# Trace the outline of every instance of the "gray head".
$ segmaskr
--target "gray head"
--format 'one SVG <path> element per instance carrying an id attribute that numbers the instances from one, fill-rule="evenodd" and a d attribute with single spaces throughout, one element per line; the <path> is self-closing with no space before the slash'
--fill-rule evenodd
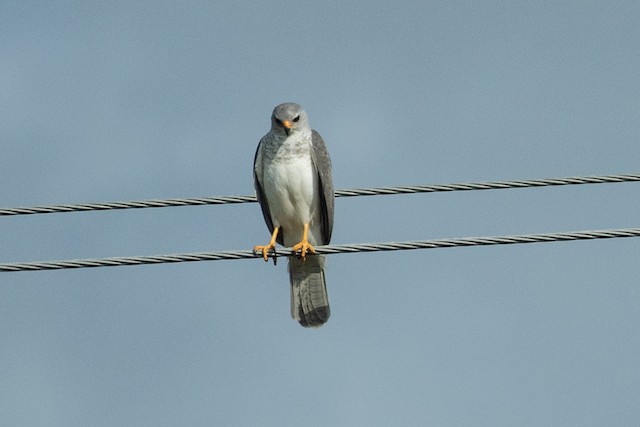
<path id="1" fill-rule="evenodd" d="M 305 129 L 309 127 L 307 114 L 299 104 L 293 103 L 284 103 L 275 107 L 272 116 L 272 131 L 283 133 L 287 135 Z"/>

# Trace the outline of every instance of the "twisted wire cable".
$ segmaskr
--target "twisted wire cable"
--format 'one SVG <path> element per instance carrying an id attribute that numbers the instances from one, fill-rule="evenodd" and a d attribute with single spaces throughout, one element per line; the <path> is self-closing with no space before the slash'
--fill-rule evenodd
<path id="1" fill-rule="evenodd" d="M 389 251 L 444 248 L 516 244 L 581 240 L 640 237 L 640 228 L 629 228 L 625 229 L 611 229 L 553 233 L 511 235 L 499 236 L 455 238 L 412 241 L 375 243 L 328 245 L 315 247 L 317 254 L 332 254 Z M 240 250 L 236 251 L 208 252 L 165 255 L 104 258 L 20 263 L 0 263 L 0 272 L 10 272 L 83 268 L 186 262 L 228 260 L 262 258 L 262 254 L 257 254 L 250 250 Z M 278 256 L 291 256 L 291 248 L 276 249 L 274 254 Z"/>
<path id="2" fill-rule="evenodd" d="M 409 186 L 360 188 L 336 190 L 335 197 L 347 197 L 439 192 L 483 190 L 536 187 L 591 184 L 631 182 L 640 181 L 640 174 L 621 174 L 617 175 L 587 176 L 526 180 L 480 182 Z M 10 208 L 0 208 L 0 216 L 25 215 L 55 213 L 128 209 L 154 208 L 184 206 L 214 205 L 248 203 L 256 202 L 255 196 L 251 195 L 193 198 L 154 199 L 150 200 L 58 205 Z"/>

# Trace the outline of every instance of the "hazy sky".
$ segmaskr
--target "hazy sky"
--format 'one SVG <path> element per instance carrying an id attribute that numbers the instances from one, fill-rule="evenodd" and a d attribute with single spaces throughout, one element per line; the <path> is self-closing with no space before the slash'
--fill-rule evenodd
<path id="1" fill-rule="evenodd" d="M 335 188 L 445 183 L 640 172 L 640 3 L 633 1 L 499 2 L 291 2 L 0 2 L 0 198 L 1 207 L 122 200 L 253 194 L 251 163 L 258 140 L 269 130 L 272 107 L 287 100 L 301 103 L 332 154 Z M 154 425 L 441 425 L 634 425 L 640 418 L 640 238 L 330 256 L 326 273 L 333 317 L 319 330 L 304 329 L 290 318 L 286 263 L 266 264 L 259 260 L 209 262 L 0 274 L 0 424 L 69 426 Z M 333 244 L 634 227 L 640 227 L 640 183 L 337 199 Z M 245 249 L 267 242 L 269 234 L 257 204 L 0 217 L 0 262 L 8 262 Z"/>

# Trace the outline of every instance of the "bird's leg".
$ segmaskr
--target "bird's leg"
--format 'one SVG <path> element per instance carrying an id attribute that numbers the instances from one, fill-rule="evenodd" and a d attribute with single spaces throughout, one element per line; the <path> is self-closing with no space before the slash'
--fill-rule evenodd
<path id="1" fill-rule="evenodd" d="M 275 250 L 277 236 L 279 231 L 279 227 L 275 227 L 270 241 L 267 245 L 261 246 L 263 245 L 256 245 L 253 249 L 254 252 L 262 252 L 263 257 L 265 261 L 268 261 L 268 256 L 269 252 Z"/>
<path id="2" fill-rule="evenodd" d="M 292 248 L 294 253 L 300 250 L 300 256 L 302 260 L 305 260 L 307 251 L 312 252 L 310 253 L 315 253 L 315 248 L 309 243 L 308 239 L 309 223 L 305 223 L 304 228 L 302 240 Z"/>

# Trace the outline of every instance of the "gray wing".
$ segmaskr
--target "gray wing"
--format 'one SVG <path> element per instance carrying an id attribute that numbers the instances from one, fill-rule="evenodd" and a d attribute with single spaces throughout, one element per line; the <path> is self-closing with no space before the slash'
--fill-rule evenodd
<path id="1" fill-rule="evenodd" d="M 254 186 L 256 194 L 256 197 L 261 207 L 264 219 L 271 234 L 273 233 L 274 227 L 267 199 L 261 184 L 262 174 L 262 156 L 261 149 L 264 137 L 258 145 L 254 158 L 253 170 L 254 180 Z M 282 245 L 284 245 L 283 238 L 283 234 L 279 233 L 277 237 L 277 242 Z"/>
<path id="2" fill-rule="evenodd" d="M 312 145 L 311 156 L 314 167 L 319 178 L 321 204 L 322 236 L 324 245 L 329 244 L 332 234 L 334 214 L 334 192 L 332 178 L 332 168 L 330 158 L 325 144 L 321 136 L 314 130 L 312 130 Z"/>

